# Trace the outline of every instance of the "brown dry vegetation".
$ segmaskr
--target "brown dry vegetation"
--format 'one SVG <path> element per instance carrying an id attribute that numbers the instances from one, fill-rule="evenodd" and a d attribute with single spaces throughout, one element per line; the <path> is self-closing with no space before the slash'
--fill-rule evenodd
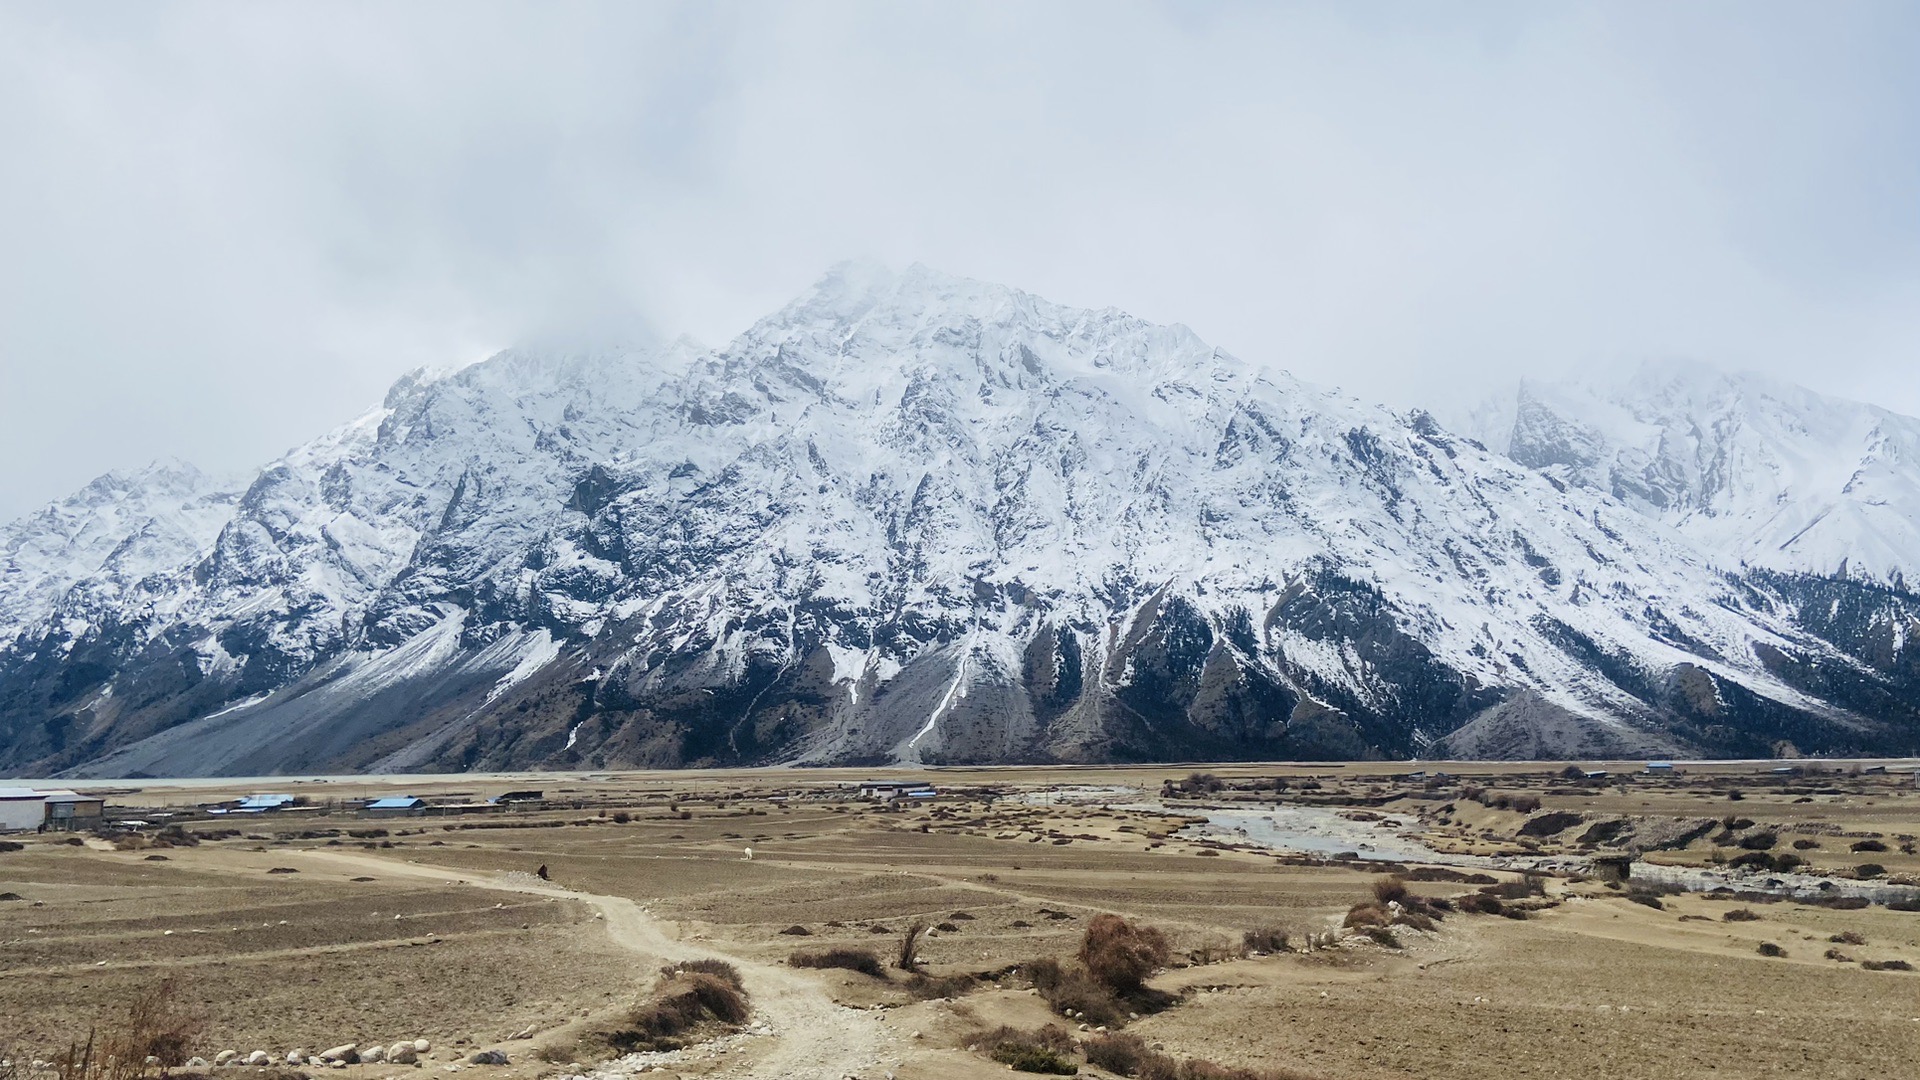
<path id="1" fill-rule="evenodd" d="M 819 993 L 893 1037 L 878 1068 L 908 1080 L 1006 1075 L 1007 1064 L 964 1049 L 970 1032 L 1062 1027 L 1076 1044 L 1123 1025 L 1171 1076 L 1480 1077 L 1495 1063 L 1509 1076 L 1758 1077 L 1881 1075 L 1913 1034 L 1906 967 L 1920 960 L 1911 915 L 1887 908 L 1664 894 L 1583 881 L 1417 867 L 1390 879 L 1366 859 L 1279 858 L 1225 836 L 1198 838 L 1180 830 L 1201 807 L 1296 803 L 1410 817 L 1433 845 L 1483 853 L 1604 853 L 1609 822 L 1704 822 L 1704 831 L 1653 857 L 1698 865 L 1741 857 L 1798 852 L 1838 878 L 1871 851 L 1890 882 L 1919 871 L 1920 799 L 1875 775 L 1779 779 L 1717 767 L 1679 778 L 1574 781 L 1558 766 L 1496 767 L 1444 784 L 1393 781 L 1394 765 L 1213 767 L 1189 786 L 1189 770 L 946 772 L 939 781 L 959 795 L 894 809 L 811 797 L 835 775 L 715 774 L 544 780 L 577 791 L 578 809 L 478 820 L 401 820 L 372 827 L 340 818 L 263 819 L 224 839 L 103 851 L 39 837 L 1 858 L 0 939 L 0 1042 L 44 1056 L 122 1015 L 139 992 L 172 975 L 181 1009 L 206 1021 L 194 1053 L 429 1037 L 460 1061 L 471 1048 L 504 1045 L 527 1078 L 595 1053 L 594 1033 L 640 1032 L 632 1047 L 700 1039 L 735 1026 L 705 998 L 720 974 L 686 968 L 652 986 L 658 966 L 606 948 L 607 929 L 586 903 L 451 883 L 547 866 L 560 888 L 637 900 L 676 939 L 736 960 L 756 1001 L 772 964 L 786 993 Z M 1129 783 L 1157 792 L 1168 778 L 1176 794 L 1166 813 L 988 800 L 967 788 Z M 868 974 L 858 962 L 811 968 L 805 958 L 868 955 L 891 962 L 914 924 L 921 972 Z M 725 1059 L 689 1059 L 678 1071 L 694 1076 L 769 1054 L 784 1032 Z M 1160 1009 L 1123 995 L 1089 960 L 1158 998 Z M 661 1016 L 633 1003 L 696 1020 L 679 1034 L 647 1035 Z M 1053 1052 L 1091 1073 L 1085 1047 Z M 1829 938 L 1864 963 L 1826 959 Z M 356 1080 L 382 1080 L 378 1066 L 354 1066 Z M 350 866 L 319 861 L 342 852 L 367 861 Z"/>

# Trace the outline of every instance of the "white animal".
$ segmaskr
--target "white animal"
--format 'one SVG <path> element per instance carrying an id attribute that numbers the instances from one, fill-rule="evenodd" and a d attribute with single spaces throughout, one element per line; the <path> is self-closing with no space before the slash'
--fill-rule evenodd
<path id="1" fill-rule="evenodd" d="M 747 861 L 752 861 L 754 857 L 754 853 L 752 847 L 746 847 L 744 850 L 744 856 Z"/>

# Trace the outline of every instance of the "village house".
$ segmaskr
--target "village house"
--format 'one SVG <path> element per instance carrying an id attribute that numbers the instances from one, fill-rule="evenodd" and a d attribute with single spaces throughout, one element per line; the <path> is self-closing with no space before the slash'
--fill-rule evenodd
<path id="1" fill-rule="evenodd" d="M 0 788 L 0 833 L 38 830 L 43 826 L 46 816 L 46 799 L 43 793 L 27 788 Z"/>
<path id="2" fill-rule="evenodd" d="M 90 795 L 62 789 L 42 792 L 44 800 L 46 829 L 63 831 L 98 828 L 103 822 L 105 801 L 103 796 Z"/>
<path id="3" fill-rule="evenodd" d="M 418 797 L 408 796 L 390 796 L 371 800 L 362 807 L 363 812 L 369 816 L 380 817 L 414 816 L 423 813 L 426 807 L 425 800 Z"/>

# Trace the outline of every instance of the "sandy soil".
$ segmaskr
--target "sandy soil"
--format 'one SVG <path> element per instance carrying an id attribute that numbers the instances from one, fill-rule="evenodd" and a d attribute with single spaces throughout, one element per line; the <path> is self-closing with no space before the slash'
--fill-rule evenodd
<path id="1" fill-rule="evenodd" d="M 1349 807 L 1355 836 L 1368 836 L 1368 813 L 1393 813 L 1428 842 L 1497 851 L 1576 851 L 1568 836 L 1521 846 L 1522 815 L 1394 779 L 1389 768 L 1217 768 L 1228 789 L 1149 812 L 1097 795 L 1059 804 L 1005 797 L 1067 786 L 1128 786 L 1149 797 L 1193 770 L 981 770 L 938 778 L 953 794 L 931 804 L 888 810 L 840 798 L 837 776 L 785 773 L 442 781 L 444 790 L 566 789 L 567 803 L 509 818 L 369 821 L 326 815 L 248 820 L 246 835 L 186 847 L 116 852 L 37 838 L 1 859 L 0 941 L 0 1041 L 42 1056 L 113 1017 L 137 991 L 167 977 L 208 1021 L 203 1053 L 431 1038 L 430 1070 L 450 1070 L 476 1047 L 505 1048 L 514 1064 L 481 1072 L 507 1080 L 595 1071 L 596 1063 L 540 1060 L 640 1001 L 664 962 L 715 957 L 741 968 L 756 1011 L 743 1033 L 646 1062 L 691 1077 L 1004 1077 L 1006 1069 L 961 1047 L 981 1027 L 1059 1022 L 1009 969 L 1035 956 L 1070 956 L 1089 917 L 1110 910 L 1163 927 L 1178 952 L 1231 957 L 1249 927 L 1331 932 L 1377 876 L 1373 869 L 1296 863 L 1250 844 L 1182 829 L 1209 805 L 1245 807 L 1276 796 L 1232 791 L 1231 780 L 1288 776 L 1290 801 Z M 1668 896 L 1656 911 L 1592 880 L 1553 883 L 1557 906 L 1525 921 L 1456 914 L 1431 934 L 1403 929 L 1398 951 L 1350 937 L 1331 950 L 1176 967 L 1155 980 L 1182 1003 L 1131 1026 L 1170 1053 L 1328 1078 L 1530 1076 L 1886 1077 L 1920 1054 L 1920 974 L 1870 970 L 1825 955 L 1920 964 L 1920 913 Z M 1823 845 L 1801 852 L 1846 870 L 1853 838 L 1879 833 L 1889 850 L 1871 856 L 1897 875 L 1916 861 L 1898 845 L 1920 827 L 1920 794 L 1878 774 L 1792 784 L 1725 766 L 1670 780 L 1571 787 L 1537 766 L 1489 771 L 1499 791 L 1538 793 L 1544 808 L 1593 816 L 1741 817 Z M 889 953 L 900 930 L 916 919 L 939 925 L 919 949 L 934 974 L 990 973 L 978 990 L 953 1000 L 912 1001 L 899 979 L 788 967 L 791 952 L 841 944 Z M 115 798 L 150 810 L 207 797 L 208 788 L 147 787 Z M 410 1070 L 358 1065 L 351 1080 L 384 1080 Z M 1707 862 L 1712 845 L 1692 845 L 1661 857 Z M 1468 886 L 1425 882 L 1416 890 L 1447 897 Z M 1754 921 L 1721 918 L 1744 905 Z"/>

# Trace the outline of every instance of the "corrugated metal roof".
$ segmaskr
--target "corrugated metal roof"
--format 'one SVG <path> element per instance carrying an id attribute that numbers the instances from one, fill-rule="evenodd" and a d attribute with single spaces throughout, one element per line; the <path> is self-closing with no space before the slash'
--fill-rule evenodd
<path id="1" fill-rule="evenodd" d="M 414 808 L 425 804 L 420 798 L 408 796 L 399 796 L 395 797 L 385 797 L 373 800 L 364 805 L 366 809 L 401 809 Z"/>
<path id="2" fill-rule="evenodd" d="M 44 800 L 44 794 L 33 789 L 25 788 L 0 788 L 0 800 L 18 801 Z"/>

